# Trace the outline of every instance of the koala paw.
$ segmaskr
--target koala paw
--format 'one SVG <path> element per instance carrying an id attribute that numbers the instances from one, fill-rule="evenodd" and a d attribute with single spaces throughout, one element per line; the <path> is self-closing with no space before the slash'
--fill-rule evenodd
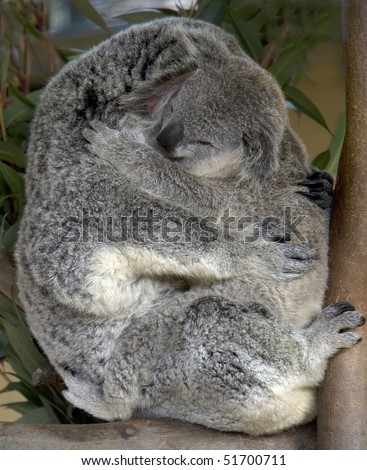
<path id="1" fill-rule="evenodd" d="M 326 307 L 313 323 L 311 328 L 316 335 L 319 336 L 321 348 L 328 348 L 330 356 L 335 353 L 340 349 L 345 348 L 350 348 L 362 340 L 362 336 L 360 334 L 353 332 L 345 332 L 344 330 L 361 326 L 365 323 L 365 318 L 360 313 L 356 312 L 353 306 L 347 302 L 340 302 Z"/>
<path id="2" fill-rule="evenodd" d="M 314 250 L 308 246 L 296 245 L 285 243 L 267 243 L 268 246 L 263 248 L 266 254 L 264 254 L 263 259 L 266 260 L 266 268 L 267 278 L 270 274 L 271 279 L 282 280 L 293 280 L 298 278 L 309 271 L 312 268 L 315 254 Z"/>
<path id="3" fill-rule="evenodd" d="M 306 187 L 309 191 L 297 191 L 297 193 L 304 196 L 313 202 L 322 209 L 326 210 L 331 208 L 333 197 L 333 179 L 330 174 L 326 172 L 313 169 L 312 170 L 308 177 L 304 180 L 298 183 L 298 185 Z"/>
<path id="4" fill-rule="evenodd" d="M 283 258 L 282 273 L 280 277 L 284 279 L 294 279 L 299 277 L 310 270 L 313 264 L 315 252 L 312 248 L 305 246 L 299 245 L 285 244 L 281 244 L 279 248 L 282 252 Z"/>
<path id="5" fill-rule="evenodd" d="M 132 127 L 131 119 L 127 117 L 125 125 L 129 122 L 125 127 L 123 120 L 119 130 L 110 128 L 102 122 L 94 120 L 90 122 L 90 128 L 86 128 L 81 132 L 87 142 L 86 146 L 89 151 L 97 156 L 101 159 L 110 163 L 125 173 L 134 170 L 134 166 L 142 163 L 142 155 L 147 147 L 143 133 L 138 129 Z"/>

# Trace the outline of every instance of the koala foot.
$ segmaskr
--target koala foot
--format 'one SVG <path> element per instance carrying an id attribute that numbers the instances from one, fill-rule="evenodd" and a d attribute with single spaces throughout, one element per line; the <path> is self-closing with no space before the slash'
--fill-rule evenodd
<path id="1" fill-rule="evenodd" d="M 339 349 L 350 348 L 362 340 L 362 336 L 354 332 L 345 332 L 344 330 L 361 326 L 365 323 L 365 317 L 358 313 L 350 303 L 346 302 L 339 302 L 325 308 L 312 324 L 309 328 L 311 334 L 318 339 L 317 343 L 318 355 L 324 350 L 325 354 L 329 357 L 336 353 Z"/>
<path id="2" fill-rule="evenodd" d="M 301 191 L 296 192 L 304 196 L 313 202 L 322 209 L 326 210 L 331 208 L 333 197 L 333 179 L 330 174 L 326 172 L 313 169 L 309 176 L 304 180 L 298 183 L 299 186 L 303 186 L 307 188 L 309 192 Z"/>
<path id="3" fill-rule="evenodd" d="M 96 417 L 107 421 L 111 421 L 117 419 L 126 419 L 130 418 L 136 405 L 136 401 L 135 397 L 123 396 L 116 398 L 106 396 L 103 386 L 99 386 L 91 382 L 83 380 L 79 377 L 75 376 L 70 372 L 64 371 L 63 378 L 68 389 L 63 392 L 64 397 L 73 405 Z"/>

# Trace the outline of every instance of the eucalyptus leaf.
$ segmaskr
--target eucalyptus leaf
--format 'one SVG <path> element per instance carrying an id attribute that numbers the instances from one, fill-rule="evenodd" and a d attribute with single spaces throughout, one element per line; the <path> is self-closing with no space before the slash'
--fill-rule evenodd
<path id="1" fill-rule="evenodd" d="M 7 128 L 11 126 L 15 123 L 20 121 L 22 122 L 31 120 L 33 113 L 33 111 L 23 103 L 17 101 L 8 105 L 4 111 L 4 117 L 5 125 Z"/>
<path id="2" fill-rule="evenodd" d="M 32 410 L 23 415 L 23 416 L 16 421 L 18 423 L 34 423 L 43 424 L 52 423 L 52 419 L 49 416 L 45 408 L 44 407 L 40 407 Z"/>
<path id="3" fill-rule="evenodd" d="M 341 114 L 329 146 L 331 157 L 328 169 L 332 174 L 336 175 L 338 168 L 340 157 L 342 150 L 345 135 L 346 125 L 346 113 L 344 108 Z"/>
<path id="4" fill-rule="evenodd" d="M 328 150 L 322 152 L 313 159 L 312 164 L 318 168 L 320 170 L 325 170 L 327 167 L 329 163 L 330 159 L 330 151 Z"/>
<path id="5" fill-rule="evenodd" d="M 10 53 L 8 41 L 4 41 L 3 37 L 2 40 L 3 44 L 0 47 L 0 54 L 1 58 L 0 69 L 0 83 L 2 84 L 6 79 L 8 73 L 9 63 Z"/>
<path id="6" fill-rule="evenodd" d="M 115 17 L 121 20 L 123 20 L 130 24 L 138 24 L 144 22 L 151 21 L 157 19 L 162 18 L 163 14 L 157 10 L 148 9 L 136 10 L 129 13 L 122 14 Z"/>
<path id="7" fill-rule="evenodd" d="M 17 241 L 19 228 L 20 220 L 18 219 L 16 223 L 10 226 L 3 236 L 1 240 L 1 248 L 5 250 L 8 254 L 14 251 L 16 242 Z"/>
<path id="8" fill-rule="evenodd" d="M 11 349 L 12 353 L 11 355 L 7 357 L 7 362 L 11 367 L 15 374 L 22 380 L 27 382 L 31 381 L 31 374 L 25 370 L 19 359 L 16 355 L 12 347 Z"/>
<path id="9" fill-rule="evenodd" d="M 48 362 L 38 350 L 33 341 L 30 332 L 25 328 L 20 325 L 15 326 L 3 318 L 2 322 L 9 339 L 10 343 L 25 369 L 31 374 L 38 368 L 45 368 L 49 366 Z"/>
<path id="10" fill-rule="evenodd" d="M 229 7 L 225 7 L 226 14 L 228 15 L 228 18 L 232 25 L 239 41 L 242 46 L 256 62 L 260 62 L 263 52 L 262 45 L 254 30 L 249 22 L 246 22 L 239 18 L 236 13 L 233 9 Z"/>
<path id="11" fill-rule="evenodd" d="M 24 414 L 28 413 L 38 408 L 36 405 L 30 402 L 24 401 L 26 402 L 18 402 L 10 403 L 6 404 L 6 407 L 15 411 L 23 415 Z"/>
<path id="12" fill-rule="evenodd" d="M 110 34 L 110 30 L 102 17 L 91 3 L 87 0 L 70 0 L 74 7 L 78 9 L 82 14 Z"/>
<path id="13" fill-rule="evenodd" d="M 20 101 L 24 104 L 31 109 L 34 109 L 35 105 L 31 100 L 16 87 L 11 83 L 9 83 L 8 86 L 11 93 L 14 96 Z"/>
<path id="14" fill-rule="evenodd" d="M 318 123 L 323 127 L 330 132 L 326 122 L 321 113 L 314 103 L 299 89 L 289 85 L 286 85 L 283 89 L 285 96 L 297 109 L 305 114 Z"/>
<path id="15" fill-rule="evenodd" d="M 156 8 L 156 10 L 160 12 L 162 15 L 169 16 L 180 16 L 179 12 L 176 10 L 168 8 Z"/>
<path id="16" fill-rule="evenodd" d="M 221 26 L 225 10 L 224 9 L 224 4 L 229 4 L 229 1 L 217 1 L 213 2 L 212 0 L 207 0 L 199 3 L 198 16 L 203 20 L 207 21 L 216 25 Z"/>
<path id="17" fill-rule="evenodd" d="M 301 53 L 303 51 L 309 46 L 306 44 L 304 44 L 292 49 L 286 53 L 282 55 L 279 59 L 270 66 L 268 70 L 273 74 L 279 83 L 282 88 L 288 83 L 292 82 L 292 78 L 294 74 L 296 69 L 303 63 L 303 59 Z"/>
<path id="18" fill-rule="evenodd" d="M 13 302 L 6 297 L 2 294 L 0 294 L 0 322 L 4 319 L 11 323 L 15 325 L 19 324 L 19 320 L 18 320 L 14 302 Z"/>
<path id="19" fill-rule="evenodd" d="M 24 184 L 23 175 L 12 168 L 8 165 L 0 162 L 0 172 L 9 187 L 13 193 L 13 194 L 20 195 L 23 193 L 24 188 Z"/>
<path id="20" fill-rule="evenodd" d="M 40 398 L 38 392 L 29 387 L 23 381 L 21 382 L 10 382 L 3 391 L 3 392 L 16 391 L 18 392 L 25 397 L 28 401 L 37 405 L 38 406 L 42 406 L 42 403 Z"/>
<path id="21" fill-rule="evenodd" d="M 26 162 L 25 157 L 23 152 L 20 148 L 13 144 L 5 142 L 0 142 L 0 160 L 6 161 L 16 165 L 20 168 L 24 168 L 26 166 Z"/>

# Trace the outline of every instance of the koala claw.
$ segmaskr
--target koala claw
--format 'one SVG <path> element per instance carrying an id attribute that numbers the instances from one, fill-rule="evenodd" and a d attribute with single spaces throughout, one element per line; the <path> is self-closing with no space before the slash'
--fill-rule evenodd
<path id="1" fill-rule="evenodd" d="M 315 170 L 312 170 L 309 176 L 304 180 L 298 183 L 298 185 L 306 187 L 309 191 L 297 191 L 297 193 L 307 198 L 313 202 L 319 207 L 323 209 L 330 209 L 332 204 L 333 194 L 333 180 L 331 176 L 327 172 Z"/>
<path id="2" fill-rule="evenodd" d="M 335 317 L 347 311 L 354 311 L 355 307 L 351 304 L 349 302 L 343 301 L 344 302 L 339 302 L 331 305 L 327 307 L 323 310 L 323 313 L 332 317 Z"/>
<path id="3" fill-rule="evenodd" d="M 339 327 L 339 331 L 343 330 L 347 328 L 354 328 L 363 325 L 365 322 L 365 317 L 356 312 L 354 307 L 348 302 L 338 302 L 340 303 L 333 304 L 323 309 L 322 316 L 325 320 L 325 318 L 332 322 Z"/>

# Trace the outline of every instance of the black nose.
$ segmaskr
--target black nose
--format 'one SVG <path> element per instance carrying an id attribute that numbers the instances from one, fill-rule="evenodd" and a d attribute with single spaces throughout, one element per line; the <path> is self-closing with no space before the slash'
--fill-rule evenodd
<path id="1" fill-rule="evenodd" d="M 182 127 L 173 124 L 169 124 L 160 132 L 156 139 L 159 144 L 167 151 L 172 151 L 183 138 L 183 131 Z"/>

